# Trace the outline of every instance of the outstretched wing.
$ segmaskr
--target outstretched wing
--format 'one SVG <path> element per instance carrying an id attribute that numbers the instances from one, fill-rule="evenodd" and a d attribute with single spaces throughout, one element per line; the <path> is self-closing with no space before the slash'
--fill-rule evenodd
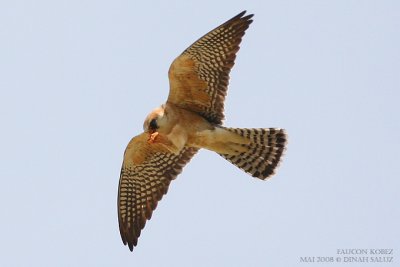
<path id="1" fill-rule="evenodd" d="M 239 49 L 239 45 L 246 30 L 252 22 L 252 14 L 244 17 L 245 11 L 244 11 L 208 33 L 195 42 L 173 61 L 170 67 L 169 71 L 170 91 L 167 103 L 172 103 L 186 109 L 197 113 L 201 115 L 211 122 L 221 124 L 224 117 L 224 101 L 227 91 L 230 71 L 234 64 L 236 53 Z"/>
<path id="2" fill-rule="evenodd" d="M 118 215 L 120 232 L 123 243 L 128 246 L 131 251 L 137 244 L 138 238 L 142 229 L 144 228 L 146 221 L 150 219 L 153 211 L 156 207 L 158 202 L 167 192 L 170 182 L 181 172 L 183 167 L 187 164 L 198 149 L 194 148 L 185 148 L 177 155 L 169 153 L 165 148 L 158 144 L 150 144 L 147 142 L 148 136 L 147 132 L 133 138 L 128 145 L 124 155 L 124 161 L 122 167 L 119 184 L 118 197 Z"/>

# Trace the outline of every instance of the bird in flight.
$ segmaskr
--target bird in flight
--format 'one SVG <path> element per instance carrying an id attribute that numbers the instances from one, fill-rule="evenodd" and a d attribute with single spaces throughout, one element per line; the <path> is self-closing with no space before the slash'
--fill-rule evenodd
<path id="1" fill-rule="evenodd" d="M 172 62 L 168 73 L 170 88 L 169 95 L 166 103 L 152 111 L 144 121 L 144 132 L 132 138 L 125 151 L 120 177 L 118 195 L 118 216 L 120 233 L 123 242 L 132 251 L 137 244 L 141 231 L 151 216 L 158 203 L 167 191 L 170 183 L 182 170 L 201 147 L 213 151 L 252 176 L 264 180 L 273 175 L 285 149 L 287 137 L 285 131 L 279 128 L 228 128 L 221 125 L 224 118 L 224 100 L 227 93 L 229 74 L 234 62 L 241 40 L 252 21 L 253 14 L 247 15 L 243 11 L 197 40 Z"/>

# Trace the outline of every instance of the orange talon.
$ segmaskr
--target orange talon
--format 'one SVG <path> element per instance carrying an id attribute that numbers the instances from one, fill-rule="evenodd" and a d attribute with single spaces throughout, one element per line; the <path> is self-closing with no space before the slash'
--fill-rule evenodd
<path id="1" fill-rule="evenodd" d="M 150 134 L 148 141 L 148 143 L 149 143 L 151 144 L 156 142 L 156 139 L 159 134 L 158 132 L 153 132 L 155 133 Z"/>

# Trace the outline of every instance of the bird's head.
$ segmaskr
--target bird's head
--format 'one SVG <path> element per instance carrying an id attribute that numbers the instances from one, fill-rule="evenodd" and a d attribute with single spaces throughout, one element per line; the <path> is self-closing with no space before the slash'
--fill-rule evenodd
<path id="1" fill-rule="evenodd" d="M 165 125 L 167 117 L 165 111 L 164 105 L 161 106 L 153 110 L 146 118 L 144 122 L 143 127 L 144 131 L 149 133 L 151 134 L 157 131 Z"/>

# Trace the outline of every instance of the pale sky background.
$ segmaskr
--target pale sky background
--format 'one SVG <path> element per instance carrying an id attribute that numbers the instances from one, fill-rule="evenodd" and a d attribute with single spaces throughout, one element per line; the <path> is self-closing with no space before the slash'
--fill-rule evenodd
<path id="1" fill-rule="evenodd" d="M 318 266 L 298 262 L 302 256 L 336 256 L 336 249 L 357 248 L 392 248 L 396 263 L 400 263 L 400 166 L 400 2 L 351 0 L 309 1 L 114 1 L 74 0 L 54 1 L 2 0 L 0 4 L 0 119 L 1 126 L 0 167 L 0 266 Z M 167 71 L 172 60 L 194 41 L 218 25 L 245 9 L 256 15 L 243 40 L 231 77 L 226 104 L 226 125 L 237 127 L 281 127 L 287 129 L 289 136 L 288 150 L 276 176 L 266 182 L 252 178 L 212 152 L 201 151 L 170 186 L 169 192 L 160 203 L 141 235 L 138 246 L 132 253 L 122 244 L 118 228 L 116 202 L 120 168 L 125 147 L 131 137 L 142 131 L 143 120 L 152 109 L 165 102 L 168 92 Z M 363 264 L 346 264 L 346 266 L 374 266 Z"/>

